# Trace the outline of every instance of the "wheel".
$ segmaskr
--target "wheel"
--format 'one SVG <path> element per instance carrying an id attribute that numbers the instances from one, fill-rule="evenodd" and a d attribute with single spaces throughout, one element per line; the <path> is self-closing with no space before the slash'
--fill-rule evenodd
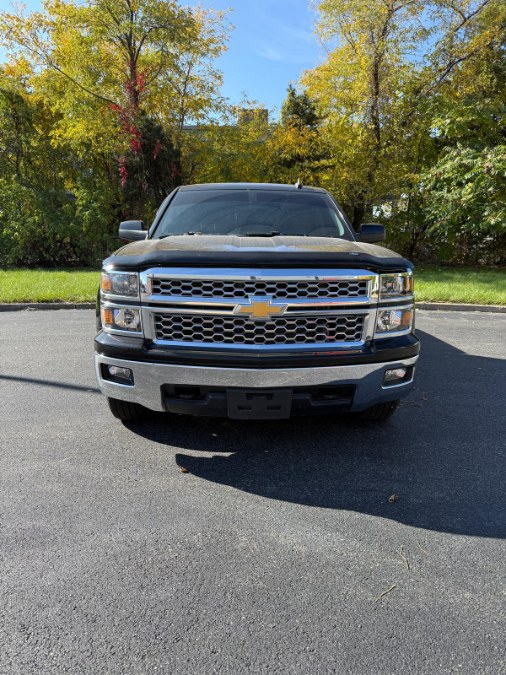
<path id="1" fill-rule="evenodd" d="M 395 400 L 377 404 L 357 413 L 356 412 L 356 417 L 361 420 L 368 421 L 383 421 L 391 417 L 399 406 L 399 400 Z"/>
<path id="2" fill-rule="evenodd" d="M 139 404 L 107 397 L 108 403 L 110 410 L 114 416 L 124 422 L 134 421 L 142 419 L 146 413 L 146 409 Z"/>

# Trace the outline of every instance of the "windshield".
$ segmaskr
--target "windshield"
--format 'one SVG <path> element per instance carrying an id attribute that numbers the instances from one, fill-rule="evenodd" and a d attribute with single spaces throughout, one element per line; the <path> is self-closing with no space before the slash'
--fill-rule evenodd
<path id="1" fill-rule="evenodd" d="M 154 234 L 154 238 L 176 235 L 192 234 L 251 236 L 301 236 L 342 238 L 352 240 L 353 238 L 346 224 L 329 195 L 323 193 L 298 191 L 245 189 L 237 190 L 195 189 L 178 191 L 162 218 Z"/>

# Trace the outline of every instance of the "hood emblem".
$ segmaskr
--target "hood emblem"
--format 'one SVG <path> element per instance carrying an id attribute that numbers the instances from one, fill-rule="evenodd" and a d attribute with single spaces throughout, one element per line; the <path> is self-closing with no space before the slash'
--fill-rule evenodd
<path id="1" fill-rule="evenodd" d="M 267 320 L 273 317 L 284 315 L 288 304 L 277 304 L 273 302 L 272 298 L 268 297 L 256 298 L 257 297 L 252 297 L 245 301 L 237 304 L 234 310 L 234 315 L 240 315 L 247 316 L 255 320 Z"/>

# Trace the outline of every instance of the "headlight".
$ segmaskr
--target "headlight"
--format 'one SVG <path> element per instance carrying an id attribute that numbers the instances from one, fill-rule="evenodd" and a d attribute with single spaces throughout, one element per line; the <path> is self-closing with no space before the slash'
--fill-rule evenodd
<path id="1" fill-rule="evenodd" d="M 101 281 L 101 289 L 104 294 L 108 294 L 129 297 L 139 297 L 139 282 L 137 273 L 111 272 L 102 272 Z"/>
<path id="2" fill-rule="evenodd" d="M 125 307 L 121 308 L 107 307 L 101 307 L 101 315 L 102 325 L 105 329 L 134 332 L 140 333 L 142 329 L 140 310 L 136 308 L 131 308 Z"/>
<path id="3" fill-rule="evenodd" d="M 413 291 L 413 278 L 411 273 L 403 273 L 401 274 L 384 274 L 380 276 L 380 300 L 384 300 L 396 298 L 403 298 L 412 295 Z"/>
<path id="4" fill-rule="evenodd" d="M 412 307 L 407 308 L 389 309 L 379 309 L 377 317 L 376 332 L 379 338 L 384 334 L 408 331 L 412 330 L 414 312 Z"/>

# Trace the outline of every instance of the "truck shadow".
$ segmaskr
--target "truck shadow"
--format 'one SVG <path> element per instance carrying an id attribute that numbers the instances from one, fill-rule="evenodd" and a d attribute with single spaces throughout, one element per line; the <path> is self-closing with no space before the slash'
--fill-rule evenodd
<path id="1" fill-rule="evenodd" d="M 136 433 L 159 443 L 209 453 L 203 457 L 181 452 L 176 455 L 177 464 L 199 478 L 272 499 L 322 508 L 351 510 L 391 519 L 417 527 L 472 536 L 506 537 L 506 487 L 504 477 L 504 395 L 506 380 L 506 361 L 468 355 L 429 334 L 419 332 L 423 345 L 415 388 L 392 419 L 382 424 L 359 423 L 346 418 L 312 417 L 273 422 L 244 422 L 206 418 L 170 417 L 155 414 L 148 422 L 129 427 Z"/>

